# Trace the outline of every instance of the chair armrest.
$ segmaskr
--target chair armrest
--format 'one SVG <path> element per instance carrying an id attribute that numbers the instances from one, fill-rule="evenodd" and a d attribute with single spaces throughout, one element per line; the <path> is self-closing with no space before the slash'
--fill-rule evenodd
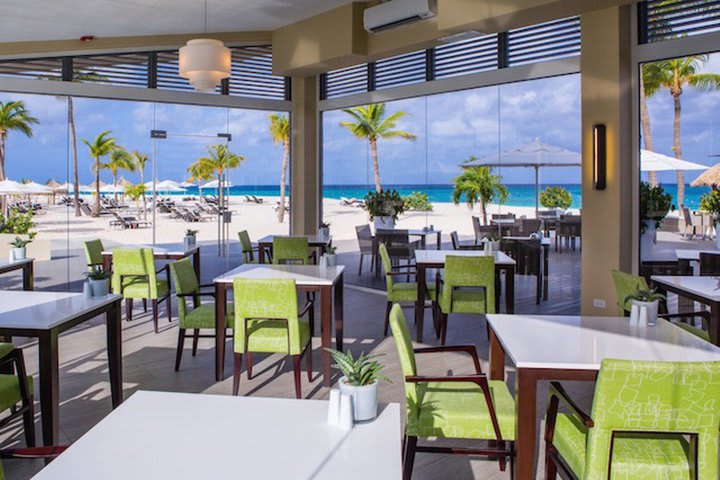
<path id="1" fill-rule="evenodd" d="M 197 291 L 199 292 L 190 293 L 186 294 L 176 293 L 176 296 L 180 298 L 192 297 L 201 296 L 205 296 L 214 298 L 216 297 L 215 292 L 203 292 Z"/>
<path id="2" fill-rule="evenodd" d="M 307 302 L 305 306 L 303 307 L 302 311 L 299 312 L 298 317 L 301 317 L 308 313 L 313 306 L 313 302 Z"/>
<path id="3" fill-rule="evenodd" d="M 414 271 L 399 272 L 395 271 L 389 271 L 391 272 L 386 272 L 386 275 L 395 276 L 399 276 L 416 275 L 416 272 Z"/>
<path id="4" fill-rule="evenodd" d="M 550 398 L 554 397 L 565 402 L 580 419 L 587 428 L 591 428 L 594 426 L 594 422 L 591 417 L 579 408 L 576 403 L 572 400 L 559 382 L 550 382 L 549 389 L 549 394 Z"/>
<path id="5" fill-rule="evenodd" d="M 476 349 L 474 345 L 450 345 L 448 346 L 439 346 L 418 348 L 414 349 L 414 353 L 418 354 L 444 352 L 464 352 L 471 356 L 475 367 L 475 374 L 482 374 L 481 367 Z"/>
<path id="6" fill-rule="evenodd" d="M 155 272 L 157 276 L 157 274 L 159 274 L 164 271 L 167 271 L 169 275 L 169 264 L 167 264 Z"/>
<path id="7" fill-rule="evenodd" d="M 215 288 L 215 284 L 213 283 L 209 284 L 202 284 L 197 288 Z"/>
<path id="8" fill-rule="evenodd" d="M 391 270 L 397 271 L 405 269 L 415 269 L 417 265 L 413 264 L 409 264 L 407 265 L 399 265 L 393 266 L 392 265 Z"/>
<path id="9" fill-rule="evenodd" d="M 26 459 L 55 458 L 67 449 L 67 446 L 47 446 L 45 447 L 35 447 L 12 449 L 6 449 L 0 450 L 0 458 L 14 459 Z"/>
<path id="10" fill-rule="evenodd" d="M 658 318 L 668 319 L 672 318 L 691 317 L 700 317 L 705 320 L 709 320 L 709 311 L 698 311 L 696 312 L 682 312 L 671 314 L 670 313 L 664 314 L 658 314 Z"/>

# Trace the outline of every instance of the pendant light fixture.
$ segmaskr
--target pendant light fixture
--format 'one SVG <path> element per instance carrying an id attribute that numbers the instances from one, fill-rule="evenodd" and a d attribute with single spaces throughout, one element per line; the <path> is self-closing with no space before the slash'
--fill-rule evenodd
<path id="1" fill-rule="evenodd" d="M 179 75 L 189 80 L 190 84 L 199 92 L 213 92 L 220 81 L 230 76 L 231 70 L 231 54 L 230 49 L 226 47 L 222 41 L 206 38 L 190 39 L 185 46 L 179 49 Z M 208 12 L 207 1 L 205 0 L 204 32 L 207 33 Z"/>

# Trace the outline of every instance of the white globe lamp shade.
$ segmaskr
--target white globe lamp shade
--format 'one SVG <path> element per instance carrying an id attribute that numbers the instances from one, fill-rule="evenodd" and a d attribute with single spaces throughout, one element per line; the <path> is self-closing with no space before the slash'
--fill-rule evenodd
<path id="1" fill-rule="evenodd" d="M 230 76 L 231 68 L 231 52 L 221 41 L 212 39 L 194 39 L 188 41 L 186 46 L 179 48 L 179 73 L 181 77 L 187 78 L 197 91 L 204 92 L 213 92 L 220 81 Z"/>

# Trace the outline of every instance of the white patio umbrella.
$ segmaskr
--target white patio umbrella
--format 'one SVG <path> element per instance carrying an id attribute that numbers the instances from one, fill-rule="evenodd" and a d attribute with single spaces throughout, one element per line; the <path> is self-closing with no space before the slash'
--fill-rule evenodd
<path id="1" fill-rule="evenodd" d="M 473 166 L 508 167 L 533 168 L 535 181 L 535 210 L 537 215 L 539 200 L 539 169 L 547 167 L 581 167 L 581 153 L 574 152 L 560 147 L 545 144 L 537 137 L 533 142 L 504 152 L 496 155 L 479 159 L 462 165 L 464 167 Z"/>
<path id="2" fill-rule="evenodd" d="M 192 183 L 187 181 L 184 181 L 179 184 L 180 187 L 185 188 L 192 187 L 196 185 Z"/>
<path id="3" fill-rule="evenodd" d="M 641 151 L 641 172 L 660 171 L 695 170 L 705 170 L 709 168 L 707 165 L 703 165 L 672 157 L 656 152 L 643 149 Z"/>
<path id="4" fill-rule="evenodd" d="M 219 188 L 219 184 L 218 180 L 213 180 L 201 186 L 201 188 L 215 188 L 215 189 Z M 222 187 L 225 188 L 231 187 L 234 185 L 230 182 L 228 181 L 224 181 L 226 182 L 223 182 Z"/>
<path id="5" fill-rule="evenodd" d="M 9 195 L 18 194 L 23 194 L 27 193 L 24 188 L 22 184 L 19 183 L 12 180 L 7 179 L 0 181 L 0 194 L 11 194 Z"/>
<path id="6" fill-rule="evenodd" d="M 123 187 L 119 185 L 116 186 L 111 184 L 109 184 L 100 188 L 100 193 L 109 193 L 113 194 L 118 193 L 124 193 L 124 187 Z"/>
<path id="7" fill-rule="evenodd" d="M 53 190 L 48 187 L 44 185 L 39 184 L 35 182 L 29 182 L 21 185 L 26 194 L 32 195 L 41 194 L 52 194 Z"/>
<path id="8" fill-rule="evenodd" d="M 179 186 L 177 182 L 170 180 L 163 180 L 165 181 L 157 182 L 154 186 L 155 192 L 162 192 L 166 193 L 173 192 L 182 192 L 186 190 Z M 145 185 L 148 190 L 152 192 L 153 188 L 153 182 L 146 182 Z"/>

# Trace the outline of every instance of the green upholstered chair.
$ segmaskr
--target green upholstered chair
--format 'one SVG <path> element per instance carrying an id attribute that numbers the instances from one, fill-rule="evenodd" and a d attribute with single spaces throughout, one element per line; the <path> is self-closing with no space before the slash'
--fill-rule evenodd
<path id="1" fill-rule="evenodd" d="M 444 346 L 446 340 L 448 316 L 453 313 L 468 314 L 489 314 L 496 313 L 495 298 L 495 271 L 494 256 L 485 256 L 471 257 L 450 255 L 446 257 L 444 272 L 444 281 L 438 299 L 437 306 L 440 316 L 441 342 Z"/>
<path id="2" fill-rule="evenodd" d="M 202 303 L 201 297 L 215 297 L 214 291 L 201 291 L 201 288 L 211 287 L 214 285 L 200 285 L 191 262 L 189 258 L 185 258 L 170 264 L 170 270 L 178 301 L 179 335 L 176 356 L 175 371 L 179 370 L 187 330 L 193 330 L 193 337 L 192 356 L 196 355 L 199 338 L 215 338 L 215 334 L 200 334 L 200 330 L 215 330 L 215 302 Z M 226 326 L 232 328 L 233 308 L 230 304 L 227 309 Z M 192 308 L 188 307 L 187 300 L 192 299 Z"/>
<path id="3" fill-rule="evenodd" d="M 241 245 L 243 256 L 243 263 L 257 263 L 258 259 L 255 258 L 255 254 L 258 250 L 258 246 L 252 244 L 251 240 L 246 229 L 238 233 L 239 239 Z"/>
<path id="4" fill-rule="evenodd" d="M 159 303 L 165 301 L 168 317 L 168 321 L 172 321 L 172 312 L 170 298 L 170 272 L 168 264 L 156 271 L 153 248 L 115 248 L 113 252 L 113 264 L 112 281 L 113 291 L 123 296 L 126 301 L 126 314 L 128 321 L 132 320 L 133 299 L 152 300 L 152 312 L 155 332 L 158 333 L 158 309 Z M 166 279 L 157 278 L 164 270 L 166 274 Z"/>
<path id="5" fill-rule="evenodd" d="M 387 336 L 389 324 L 389 318 L 391 309 L 394 303 L 404 304 L 411 304 L 414 309 L 417 301 L 417 291 L 418 287 L 417 282 L 400 282 L 395 280 L 395 277 L 407 277 L 411 275 L 415 275 L 414 265 L 404 265 L 392 266 L 391 259 L 385 243 L 378 244 L 378 252 L 381 263 L 385 271 L 387 302 L 384 325 L 384 335 Z M 437 284 L 434 282 L 426 282 L 426 298 L 430 299 L 432 303 L 433 313 L 435 312 L 434 303 L 437 298 Z"/>
<path id="6" fill-rule="evenodd" d="M 590 416 L 578 408 L 557 382 L 551 384 L 546 430 L 546 479 L 553 480 L 559 470 L 564 478 L 590 479 L 677 480 L 718 478 L 718 429 L 720 425 L 720 362 L 685 363 L 675 362 L 646 362 L 604 359 L 598 377 Z M 570 413 L 557 413 L 560 401 L 569 406 Z"/>
<path id="7" fill-rule="evenodd" d="M 315 263 L 315 251 L 310 255 L 307 237 L 301 236 L 275 236 L 273 239 L 272 264 L 300 264 L 307 265 Z"/>
<path id="8" fill-rule="evenodd" d="M 22 350 L 16 348 L 10 343 L 0 343 L 0 367 L 3 367 L 3 372 L 13 371 L 15 373 L 6 373 L 0 374 L 0 412 L 10 412 L 0 420 L 0 428 L 4 427 L 19 416 L 23 417 L 24 430 L 27 446 L 35 447 L 34 404 L 34 386 L 32 376 L 27 375 L 26 372 Z"/>
<path id="9" fill-rule="evenodd" d="M 104 249 L 101 239 L 99 239 L 84 242 L 84 247 L 88 269 L 88 270 L 92 270 L 103 266 L 103 260 L 102 253 Z"/>
<path id="10" fill-rule="evenodd" d="M 513 465 L 515 426 L 515 402 L 506 384 L 502 381 L 488 380 L 482 371 L 475 347 L 471 345 L 461 345 L 413 349 L 410 335 L 401 307 L 396 304 L 391 309 L 390 322 L 399 356 L 405 389 L 406 407 L 405 450 L 403 454 L 404 479 L 410 479 L 413 467 L 415 452 L 446 453 L 449 449 L 417 445 L 418 437 L 432 437 L 479 440 L 496 443 L 479 449 L 453 449 L 453 453 L 488 456 L 499 460 L 501 470 L 505 470 L 506 460 L 510 458 L 510 471 L 513 478 Z M 417 373 L 415 354 L 428 354 L 437 352 L 464 352 L 472 357 L 475 372 L 469 375 L 447 376 L 422 376 Z"/>
<path id="11" fill-rule="evenodd" d="M 234 326 L 234 365 L 233 394 L 238 395 L 243 353 L 246 357 L 248 380 L 252 375 L 252 353 L 280 353 L 292 356 L 293 362 L 296 398 L 301 398 L 300 371 L 301 356 L 306 355 L 308 380 L 312 381 L 312 355 L 310 322 L 302 317 L 312 309 L 312 305 L 309 301 L 302 311 L 298 312 L 296 284 L 292 279 L 258 279 L 236 278 L 234 282 L 235 321 Z"/>
<path id="12" fill-rule="evenodd" d="M 628 296 L 634 294 L 638 289 L 647 290 L 648 286 L 644 277 L 631 274 L 617 270 L 613 270 L 612 274 L 617 296 L 617 303 L 620 316 L 628 316 L 631 308 L 631 300 L 621 304 Z M 696 327 L 682 321 L 677 322 L 673 322 L 673 324 L 709 342 L 710 342 L 709 332 L 701 328 Z M 708 316 L 707 312 L 693 312 L 689 313 L 663 314 L 658 316 L 669 320 L 672 318 L 680 318 L 684 319 L 690 317 L 698 316 L 702 318 L 703 323 L 708 322 Z"/>

